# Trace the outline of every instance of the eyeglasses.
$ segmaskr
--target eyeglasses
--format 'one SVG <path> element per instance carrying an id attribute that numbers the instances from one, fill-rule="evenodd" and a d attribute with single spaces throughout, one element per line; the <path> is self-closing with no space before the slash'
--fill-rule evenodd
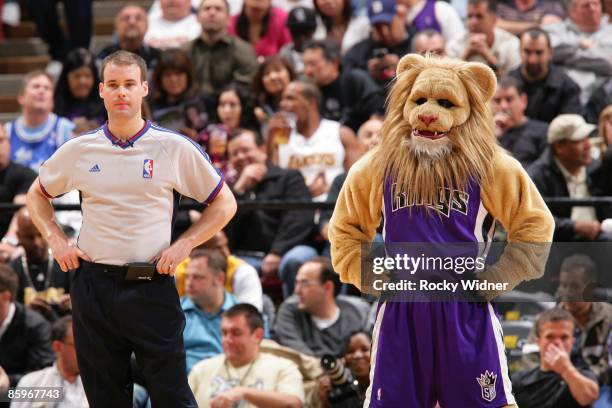
<path id="1" fill-rule="evenodd" d="M 304 287 L 308 287 L 320 282 L 313 280 L 296 280 L 294 286 L 297 287 L 299 286 Z"/>

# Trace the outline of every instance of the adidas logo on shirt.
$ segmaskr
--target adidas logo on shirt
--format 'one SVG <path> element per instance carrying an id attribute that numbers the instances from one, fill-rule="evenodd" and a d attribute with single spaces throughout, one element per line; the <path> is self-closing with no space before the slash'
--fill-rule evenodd
<path id="1" fill-rule="evenodd" d="M 100 172 L 101 170 L 98 164 L 96 164 L 90 168 L 89 171 L 90 172 Z"/>

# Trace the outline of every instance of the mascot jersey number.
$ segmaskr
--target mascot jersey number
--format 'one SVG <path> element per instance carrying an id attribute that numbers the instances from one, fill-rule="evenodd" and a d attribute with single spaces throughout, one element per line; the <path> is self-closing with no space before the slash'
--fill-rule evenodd
<path id="1" fill-rule="evenodd" d="M 363 290 L 360 255 L 362 242 L 371 242 L 383 214 L 385 243 L 404 242 L 481 242 L 487 239 L 488 227 L 498 221 L 506 228 L 510 243 L 549 243 L 552 238 L 554 221 L 539 193 L 519 163 L 496 145 L 488 103 L 495 92 L 496 78 L 491 69 L 482 64 L 413 55 L 404 56 L 399 64 L 396 81 L 391 92 L 380 145 L 353 166 L 341 191 L 330 224 L 330 236 L 333 265 L 343 281 L 352 283 Z M 365 407 L 433 408 L 437 401 L 442 408 L 506 407 L 515 405 L 505 357 L 501 326 L 491 305 L 462 302 L 398 302 L 386 301 L 379 304 L 373 336 L 371 384 L 366 396 Z M 548 247 L 535 245 L 527 250 L 505 251 L 496 263 L 486 268 L 477 278 L 490 282 L 506 282 L 508 291 L 522 281 L 540 276 L 546 260 Z M 463 198 L 459 209 L 451 205 L 441 214 L 435 203 L 449 191 Z M 485 296 L 489 301 L 501 292 L 488 292 Z"/>

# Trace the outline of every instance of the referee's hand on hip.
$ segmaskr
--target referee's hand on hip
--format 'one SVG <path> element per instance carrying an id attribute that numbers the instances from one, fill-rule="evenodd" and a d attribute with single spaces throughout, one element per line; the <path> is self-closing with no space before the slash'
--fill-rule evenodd
<path id="1" fill-rule="evenodd" d="M 84 252 L 74 245 L 70 244 L 66 238 L 66 237 L 55 235 L 53 235 L 48 238 L 48 242 L 55 260 L 56 260 L 63 272 L 67 272 L 78 268 L 80 264 L 79 258 L 83 259 L 91 263 L 90 257 Z"/>

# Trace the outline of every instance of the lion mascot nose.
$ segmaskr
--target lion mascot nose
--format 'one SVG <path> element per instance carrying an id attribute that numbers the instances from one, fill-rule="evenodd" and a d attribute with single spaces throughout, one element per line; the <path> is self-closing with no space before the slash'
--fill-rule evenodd
<path id="1" fill-rule="evenodd" d="M 438 120 L 438 117 L 433 115 L 418 115 L 418 119 L 424 123 L 428 126 L 432 123 Z"/>

